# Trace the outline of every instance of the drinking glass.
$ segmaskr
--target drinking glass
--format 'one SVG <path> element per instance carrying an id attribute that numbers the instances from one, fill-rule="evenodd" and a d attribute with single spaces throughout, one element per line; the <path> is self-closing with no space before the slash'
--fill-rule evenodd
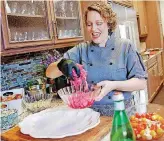
<path id="1" fill-rule="evenodd" d="M 78 32 L 76 28 L 74 31 L 74 36 L 78 36 Z"/>
<path id="2" fill-rule="evenodd" d="M 18 32 L 16 30 L 14 33 L 13 31 L 12 40 L 14 41 L 18 41 Z"/>
<path id="3" fill-rule="evenodd" d="M 28 39 L 28 33 L 26 32 L 24 32 L 24 40 L 27 41 Z"/>
<path id="4" fill-rule="evenodd" d="M 31 9 L 31 15 L 35 15 L 35 6 L 36 5 L 32 4 Z"/>
<path id="5" fill-rule="evenodd" d="M 6 11 L 7 13 L 11 13 L 11 10 L 9 6 L 7 1 L 5 1 L 5 5 Z"/>
<path id="6" fill-rule="evenodd" d="M 40 39 L 48 39 L 48 35 L 47 31 L 43 30 L 40 32 Z"/>
<path id="7" fill-rule="evenodd" d="M 78 33 L 79 37 L 81 34 L 81 30 L 79 28 L 79 35 Z"/>
<path id="8" fill-rule="evenodd" d="M 37 15 L 38 13 L 38 8 L 37 3 L 38 2 L 35 1 L 31 2 L 31 15 Z M 43 7 L 42 8 L 43 10 Z"/>
<path id="9" fill-rule="evenodd" d="M 33 31 L 31 35 L 32 35 L 31 38 L 32 36 L 32 40 L 36 40 L 37 39 L 36 36 L 36 32 Z"/>
<path id="10" fill-rule="evenodd" d="M 27 14 L 28 13 L 27 9 L 27 5 L 25 4 L 24 3 L 21 7 L 21 14 Z"/>
<path id="11" fill-rule="evenodd" d="M 62 0 L 61 5 L 61 12 L 62 10 L 61 14 L 63 14 L 60 16 L 65 17 L 66 17 L 66 15 L 65 8 L 66 8 L 64 0 Z"/>
<path id="12" fill-rule="evenodd" d="M 43 15 L 44 15 L 46 10 L 45 7 L 45 2 L 44 1 L 40 1 L 41 3 L 41 10 L 42 10 L 41 14 Z M 38 11 L 38 14 L 40 14 L 39 12 L 39 8 L 37 11 Z"/>
<path id="13" fill-rule="evenodd" d="M 23 33 L 20 32 L 18 35 L 19 35 L 19 39 L 20 43 L 22 41 L 24 41 L 24 37 Z"/>
<path id="14" fill-rule="evenodd" d="M 60 29 L 58 34 L 59 38 L 62 38 L 63 36 L 63 31 L 61 30 Z"/>
<path id="15" fill-rule="evenodd" d="M 73 37 L 73 30 L 69 30 L 69 36 L 72 37 Z"/>
<path id="16" fill-rule="evenodd" d="M 11 12 L 15 14 L 17 11 L 18 6 L 18 2 L 12 2 L 11 7 Z"/>
<path id="17" fill-rule="evenodd" d="M 65 38 L 69 36 L 69 31 L 68 30 L 64 30 L 64 34 L 63 37 L 65 37 Z"/>
<path id="18" fill-rule="evenodd" d="M 70 1 L 70 6 L 71 16 L 74 17 L 74 11 L 73 6 L 74 6 L 72 1 L 71 3 Z"/>

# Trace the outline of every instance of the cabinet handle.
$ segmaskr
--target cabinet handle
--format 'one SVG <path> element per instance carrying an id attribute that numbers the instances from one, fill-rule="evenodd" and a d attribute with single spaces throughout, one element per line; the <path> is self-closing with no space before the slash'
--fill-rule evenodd
<path id="1" fill-rule="evenodd" d="M 145 25 L 144 28 L 145 33 L 147 33 L 147 27 Z"/>

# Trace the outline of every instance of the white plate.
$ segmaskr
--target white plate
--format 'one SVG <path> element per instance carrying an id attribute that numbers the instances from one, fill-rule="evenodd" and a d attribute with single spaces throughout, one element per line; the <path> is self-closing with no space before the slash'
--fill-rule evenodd
<path id="1" fill-rule="evenodd" d="M 45 110 L 35 114 L 31 115 L 27 117 L 20 123 L 19 122 L 20 129 L 23 134 L 28 134 L 33 137 L 36 138 L 61 138 L 69 136 L 76 135 L 80 134 L 96 126 L 100 123 L 100 114 L 97 112 L 96 112 L 89 108 L 81 109 L 72 109 L 66 106 L 64 106 L 57 108 L 53 108 Z"/>

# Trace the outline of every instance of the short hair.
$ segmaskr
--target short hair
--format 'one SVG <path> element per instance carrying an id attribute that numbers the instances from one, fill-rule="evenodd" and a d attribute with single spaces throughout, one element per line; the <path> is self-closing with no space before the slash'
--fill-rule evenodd
<path id="1" fill-rule="evenodd" d="M 90 5 L 85 12 L 85 25 L 87 22 L 87 15 L 89 11 L 95 11 L 99 13 L 102 17 L 104 19 L 107 21 L 107 24 L 109 28 L 109 32 L 111 33 L 112 32 L 116 29 L 117 23 L 117 17 L 116 13 L 112 10 L 112 8 L 110 4 L 106 4 L 105 2 L 97 2 L 95 3 Z"/>

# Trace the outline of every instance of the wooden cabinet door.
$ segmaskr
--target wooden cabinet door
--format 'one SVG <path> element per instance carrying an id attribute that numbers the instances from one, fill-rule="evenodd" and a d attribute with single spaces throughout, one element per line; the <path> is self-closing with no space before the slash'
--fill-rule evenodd
<path id="1" fill-rule="evenodd" d="M 148 96 L 150 101 L 153 99 L 157 92 L 159 88 L 160 84 L 160 77 L 158 69 L 158 67 L 157 63 L 152 66 L 152 67 L 148 69 Z"/>
<path id="2" fill-rule="evenodd" d="M 139 17 L 139 33 L 140 37 L 144 37 L 147 36 L 148 32 L 147 25 L 147 19 L 146 8 L 145 1 L 137 1 L 137 10 Z"/>
<path id="3" fill-rule="evenodd" d="M 154 80 L 154 72 L 153 67 L 149 69 L 148 70 L 148 82 L 147 80 L 148 84 L 148 99 L 150 99 L 155 91 L 155 86 L 153 82 Z"/>
<path id="4" fill-rule="evenodd" d="M 69 46 L 70 41 L 71 42 L 77 42 L 82 41 L 84 40 L 83 35 L 83 31 L 81 15 L 81 11 L 80 2 L 78 1 L 65 1 L 61 0 L 63 1 L 50 1 L 51 7 L 52 23 L 54 28 L 55 36 L 55 42 L 56 44 L 61 43 L 67 42 Z"/>
<path id="5" fill-rule="evenodd" d="M 47 1 L 10 1 L 6 0 L 8 1 L 1 2 L 2 22 L 2 30 L 5 47 L 3 48 L 8 49 L 26 47 L 32 46 L 45 45 L 54 43 L 52 28 L 50 14 L 50 9 L 49 2 Z"/>
<path id="6" fill-rule="evenodd" d="M 159 1 L 145 1 L 147 10 L 147 14 L 148 26 L 149 31 L 148 35 L 146 39 L 146 42 L 147 48 L 163 48 L 163 39 L 162 32 L 161 28 L 162 29 L 160 21 L 159 8 L 160 8 L 159 5 Z"/>

